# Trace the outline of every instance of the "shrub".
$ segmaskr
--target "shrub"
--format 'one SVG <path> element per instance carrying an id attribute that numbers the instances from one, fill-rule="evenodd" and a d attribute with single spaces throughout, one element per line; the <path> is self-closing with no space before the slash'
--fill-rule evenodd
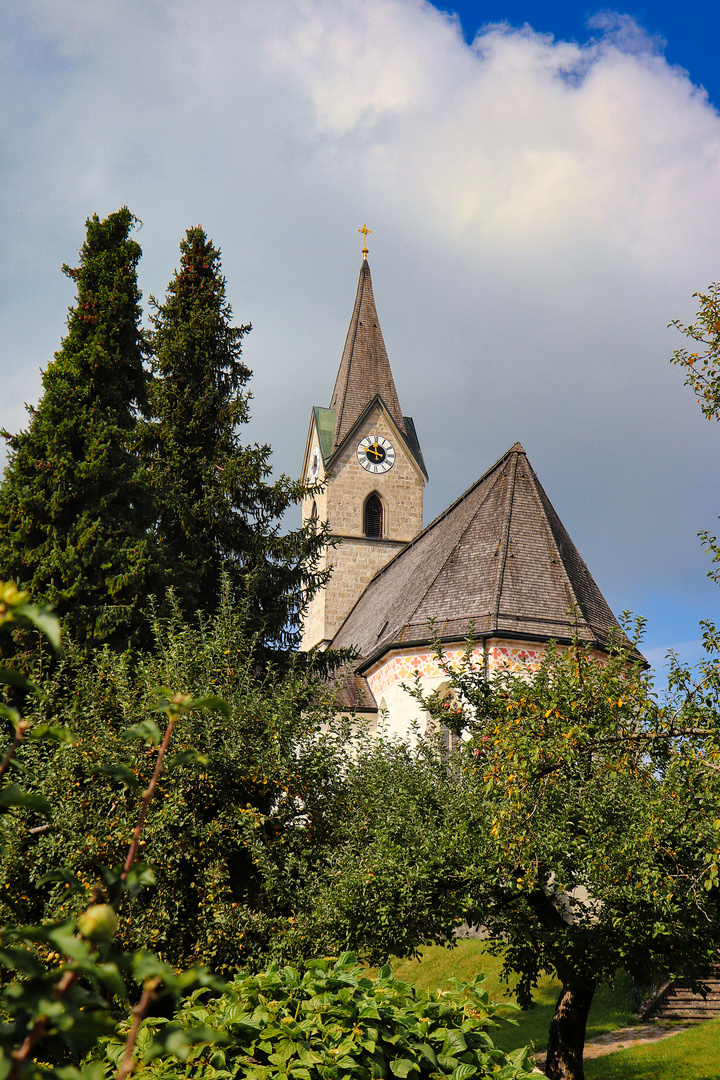
<path id="1" fill-rule="evenodd" d="M 136 1048 L 145 1062 L 134 1071 L 137 1080 L 177 1077 L 258 1080 L 335 1080 L 349 1076 L 361 1080 L 390 1077 L 463 1080 L 489 1078 L 496 1080 L 522 1080 L 533 1073 L 528 1048 L 507 1053 L 496 1048 L 487 1029 L 497 1026 L 497 1010 L 514 1007 L 489 1002 L 480 974 L 467 986 L 456 980 L 452 992 L 423 991 L 395 979 L 386 966 L 375 979 L 368 977 L 352 953 L 345 953 L 333 964 L 326 960 L 310 961 L 303 975 L 293 968 L 272 966 L 262 975 L 238 974 L 227 993 L 206 1001 L 207 990 L 195 991 L 172 1020 L 145 1018 L 138 1033 Z M 122 1059 L 125 1043 L 119 1036 L 105 1042 L 105 1065 L 108 1076 Z M 209 1041 L 199 1045 L 191 1035 L 200 1026 Z M 175 1037 L 178 1053 L 168 1053 Z"/>

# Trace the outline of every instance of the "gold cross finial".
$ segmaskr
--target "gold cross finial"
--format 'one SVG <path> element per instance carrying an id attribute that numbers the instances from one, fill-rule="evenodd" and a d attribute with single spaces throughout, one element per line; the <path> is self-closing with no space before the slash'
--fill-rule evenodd
<path id="1" fill-rule="evenodd" d="M 363 260 L 366 261 L 368 255 L 367 240 L 367 236 L 373 232 L 367 228 L 365 223 L 362 228 L 357 230 L 360 233 L 364 233 L 364 246 L 362 250 Z"/>

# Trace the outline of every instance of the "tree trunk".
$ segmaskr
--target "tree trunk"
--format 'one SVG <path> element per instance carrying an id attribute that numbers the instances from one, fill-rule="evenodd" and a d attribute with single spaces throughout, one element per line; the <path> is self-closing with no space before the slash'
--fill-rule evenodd
<path id="1" fill-rule="evenodd" d="M 584 1080 L 583 1056 L 587 1019 L 595 990 L 595 983 L 591 981 L 587 983 L 564 986 L 558 999 L 550 1029 L 545 1070 L 545 1075 L 552 1080 Z"/>

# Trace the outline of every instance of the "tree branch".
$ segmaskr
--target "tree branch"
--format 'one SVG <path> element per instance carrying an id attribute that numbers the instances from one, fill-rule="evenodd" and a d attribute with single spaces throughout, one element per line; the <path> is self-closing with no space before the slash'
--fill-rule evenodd
<path id="1" fill-rule="evenodd" d="M 36 1020 L 31 1030 L 26 1037 L 21 1046 L 10 1053 L 13 1063 L 7 1076 L 7 1080 L 20 1080 L 24 1064 L 28 1061 L 36 1044 L 46 1035 L 48 1024 L 47 1016 L 41 1015 Z M 78 975 L 72 971 L 65 971 L 61 978 L 52 991 L 54 997 L 60 998 L 66 995 L 73 987 L 78 980 Z"/>
<path id="2" fill-rule="evenodd" d="M 153 775 L 147 789 L 143 793 L 141 811 L 136 825 L 120 879 L 121 883 L 125 882 L 135 859 L 140 838 L 144 825 L 148 809 L 153 797 L 158 781 L 163 769 L 163 760 L 176 722 L 178 717 L 178 713 L 170 712 L 166 731 L 159 750 Z"/>
<path id="3" fill-rule="evenodd" d="M 160 984 L 158 977 L 147 981 L 141 999 L 132 1011 L 134 1019 L 126 1041 L 125 1050 L 122 1062 L 117 1074 L 116 1080 L 124 1080 L 133 1070 L 135 1066 L 133 1053 L 140 1025 L 145 1016 L 150 1005 L 155 1000 L 155 992 Z"/>
<path id="4" fill-rule="evenodd" d="M 27 721 L 21 720 L 18 724 L 15 730 L 15 737 L 3 759 L 0 765 L 0 777 L 2 777 L 6 771 L 12 758 L 23 739 L 25 732 L 30 725 Z"/>

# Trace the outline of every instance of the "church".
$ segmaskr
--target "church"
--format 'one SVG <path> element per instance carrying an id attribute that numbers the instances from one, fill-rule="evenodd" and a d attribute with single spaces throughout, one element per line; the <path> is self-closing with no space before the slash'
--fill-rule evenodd
<path id="1" fill-rule="evenodd" d="M 324 558 L 333 571 L 327 586 L 313 598 L 305 619 L 301 648 L 353 648 L 358 653 L 343 688 L 343 702 L 349 713 L 365 715 L 370 731 L 407 738 L 415 725 L 426 731 L 429 718 L 405 688 L 419 674 L 424 691 L 447 695 L 447 681 L 432 652 L 433 636 L 439 638 L 449 659 L 462 657 L 469 633 L 473 638 L 473 661 L 489 673 L 505 664 L 518 671 L 536 666 L 549 639 L 568 645 L 575 630 L 600 656 L 617 621 L 547 497 L 520 442 L 515 444 L 445 511 L 423 529 L 423 491 L 428 475 L 413 418 L 403 415 L 378 318 L 365 243 L 353 311 L 329 406 L 312 409 L 302 475 L 307 482 L 325 482 L 323 493 L 302 503 L 303 520 L 327 521 L 338 546 L 327 549 Z"/>

